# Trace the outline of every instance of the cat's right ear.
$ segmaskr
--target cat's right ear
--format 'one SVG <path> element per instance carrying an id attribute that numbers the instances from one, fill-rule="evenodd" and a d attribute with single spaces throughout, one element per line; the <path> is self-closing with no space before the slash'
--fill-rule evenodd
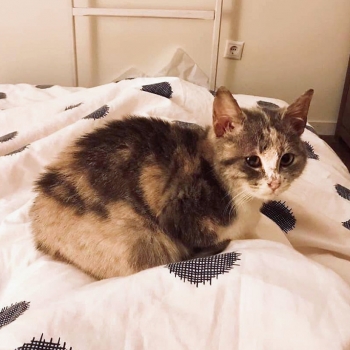
<path id="1" fill-rule="evenodd" d="M 217 91 L 214 99 L 213 106 L 213 125 L 214 131 L 217 137 L 222 137 L 225 133 L 238 131 L 241 129 L 244 117 L 243 113 L 239 106 L 237 102 L 234 98 L 229 90 L 222 86 Z"/>

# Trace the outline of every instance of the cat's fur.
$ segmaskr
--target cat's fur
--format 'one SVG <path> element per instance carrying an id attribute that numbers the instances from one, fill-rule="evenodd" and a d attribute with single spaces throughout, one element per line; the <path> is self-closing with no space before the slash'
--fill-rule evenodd
<path id="1" fill-rule="evenodd" d="M 247 235 L 253 230 L 262 200 L 269 199 L 285 190 L 302 172 L 306 163 L 306 153 L 300 137 L 306 124 L 306 119 L 313 91 L 308 91 L 287 108 L 275 110 L 257 108 L 249 110 L 240 108 L 228 90 L 222 87 L 217 92 L 213 105 L 213 126 L 205 128 L 184 123 L 172 123 L 155 118 L 132 117 L 114 121 L 82 137 L 60 154 L 57 160 L 49 165 L 36 184 L 37 196 L 30 212 L 34 237 L 39 249 L 53 256 L 76 265 L 89 274 L 99 279 L 132 274 L 144 269 L 201 255 L 216 253 L 222 250 L 230 240 Z M 295 159 L 290 165 L 284 167 L 280 164 L 282 155 L 292 153 Z M 255 168 L 248 164 L 259 162 L 253 156 L 260 157 L 262 165 Z"/>

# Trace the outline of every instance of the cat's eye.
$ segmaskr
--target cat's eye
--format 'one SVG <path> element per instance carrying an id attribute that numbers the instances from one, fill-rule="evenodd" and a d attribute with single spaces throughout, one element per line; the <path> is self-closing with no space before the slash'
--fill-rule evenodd
<path id="1" fill-rule="evenodd" d="M 246 161 L 248 165 L 254 168 L 257 168 L 261 166 L 261 161 L 259 157 L 257 156 L 251 156 L 246 158 Z"/>
<path id="2" fill-rule="evenodd" d="M 287 167 L 293 163 L 294 159 L 294 155 L 290 153 L 287 153 L 282 156 L 280 161 L 280 165 L 284 167 Z"/>

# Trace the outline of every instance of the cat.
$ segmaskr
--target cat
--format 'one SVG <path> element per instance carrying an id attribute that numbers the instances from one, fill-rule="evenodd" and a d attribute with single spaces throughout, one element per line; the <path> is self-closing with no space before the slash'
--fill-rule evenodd
<path id="1" fill-rule="evenodd" d="M 115 120 L 81 137 L 65 149 L 53 163 L 40 176 L 35 185 L 36 197 L 30 211 L 33 235 L 38 249 L 52 256 L 76 266 L 97 279 L 129 275 L 145 269 L 196 257 L 219 253 L 235 238 L 249 238 L 259 217 L 259 209 L 263 200 L 268 200 L 285 191 L 302 172 L 306 163 L 306 150 L 300 137 L 305 127 L 313 90 L 307 91 L 288 107 L 275 110 L 257 107 L 250 109 L 240 108 L 230 91 L 221 86 L 216 93 L 213 103 L 213 122 L 211 126 L 204 127 L 194 124 L 167 121 L 156 118 L 129 116 L 121 120 Z"/>

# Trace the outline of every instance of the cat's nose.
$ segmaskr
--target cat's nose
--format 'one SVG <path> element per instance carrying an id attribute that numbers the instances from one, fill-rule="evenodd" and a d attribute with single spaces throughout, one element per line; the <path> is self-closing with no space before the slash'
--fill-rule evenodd
<path id="1" fill-rule="evenodd" d="M 268 186 L 274 191 L 279 188 L 281 184 L 280 180 L 274 179 L 272 180 L 268 183 Z"/>

